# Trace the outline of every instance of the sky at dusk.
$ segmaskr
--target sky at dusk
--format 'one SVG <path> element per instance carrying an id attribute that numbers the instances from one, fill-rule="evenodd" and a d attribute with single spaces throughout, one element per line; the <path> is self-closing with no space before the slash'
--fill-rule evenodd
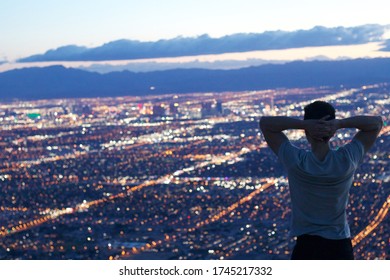
<path id="1" fill-rule="evenodd" d="M 388 7 L 388 0 L 372 0 L 368 1 L 352 0 L 329 0 L 325 1 L 305 0 L 263 0 L 127 0 L 11 0 L 0 0 L 0 61 L 13 60 L 71 44 L 89 47 L 95 47 L 114 40 L 123 39 L 130 39 L 144 41 L 155 41 L 161 39 L 169 39 L 179 36 L 192 37 L 205 34 L 216 37 L 237 33 L 260 33 L 265 31 L 278 30 L 290 31 L 300 29 L 309 29 L 317 25 L 328 27 L 342 26 L 347 27 L 373 23 L 380 24 L 389 24 Z"/>

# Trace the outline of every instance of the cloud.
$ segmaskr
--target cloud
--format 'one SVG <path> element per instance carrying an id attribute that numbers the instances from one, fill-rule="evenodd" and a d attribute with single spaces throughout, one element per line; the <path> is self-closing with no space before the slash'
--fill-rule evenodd
<path id="1" fill-rule="evenodd" d="M 390 51 L 390 39 L 386 40 L 383 44 L 384 47 L 379 50 L 384 51 Z"/>
<path id="2" fill-rule="evenodd" d="M 71 61 L 95 61 L 118 60 L 127 60 L 149 58 L 174 57 L 213 54 L 219 54 L 233 52 L 243 52 L 259 50 L 277 50 L 293 48 L 320 46 L 350 45 L 381 41 L 384 33 L 390 29 L 390 26 L 374 25 L 364 25 L 362 26 L 345 28 L 345 27 L 328 28 L 319 26 L 313 28 L 309 30 L 300 30 L 291 32 L 281 31 L 269 31 L 262 33 L 243 33 L 230 35 L 219 38 L 211 38 L 206 34 L 194 38 L 186 37 L 179 37 L 167 40 L 161 40 L 154 42 L 144 42 L 132 40 L 119 40 L 107 43 L 101 46 L 93 48 L 89 48 L 72 45 L 62 47 L 39 54 L 21 59 L 17 62 Z"/>
<path id="3" fill-rule="evenodd" d="M 76 57 L 81 56 L 89 50 L 89 48 L 72 45 L 67 45 L 69 46 L 64 46 L 56 49 L 54 50 L 50 50 L 43 54 L 34 55 L 24 59 L 21 59 L 17 62 L 28 62 L 49 61 L 74 61 L 75 56 Z"/>

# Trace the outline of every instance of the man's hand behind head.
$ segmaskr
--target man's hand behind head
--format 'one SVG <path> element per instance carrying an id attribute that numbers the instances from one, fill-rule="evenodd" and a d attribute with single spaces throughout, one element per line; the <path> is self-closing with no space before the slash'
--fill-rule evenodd
<path id="1" fill-rule="evenodd" d="M 324 142 L 328 142 L 330 139 L 335 133 L 338 128 L 337 121 L 335 119 L 327 121 L 327 120 L 330 116 L 326 116 L 318 120 L 314 119 L 305 120 L 305 126 L 306 126 L 305 130 L 308 135 L 312 138 L 317 141 Z"/>

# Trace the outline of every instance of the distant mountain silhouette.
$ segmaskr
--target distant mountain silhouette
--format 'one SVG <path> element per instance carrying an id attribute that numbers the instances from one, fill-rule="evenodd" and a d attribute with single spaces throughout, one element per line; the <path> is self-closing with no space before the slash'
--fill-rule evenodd
<path id="1" fill-rule="evenodd" d="M 74 69 L 68 69 L 61 66 L 54 66 L 43 68 L 27 68 L 0 73 L 0 99 L 14 98 L 29 99 L 86 97 L 136 95 L 172 93 L 237 91 L 242 90 L 253 90 L 284 87 L 304 87 L 330 85 L 358 86 L 365 84 L 384 82 L 390 82 L 390 59 L 384 58 L 376 59 L 362 59 L 339 61 L 316 61 L 306 62 L 298 61 L 280 65 L 266 65 L 233 70 L 186 69 L 161 71 L 142 73 L 135 73 L 126 71 L 101 74 Z"/>
<path id="2" fill-rule="evenodd" d="M 81 47 L 72 45 L 50 50 L 43 54 L 38 54 L 18 60 L 21 62 L 58 61 L 92 61 L 115 60 L 187 56 L 207 54 L 217 54 L 233 52 L 242 52 L 260 50 L 284 49 L 314 46 L 346 45 L 359 44 L 375 41 L 383 41 L 382 37 L 385 31 L 390 29 L 390 25 L 385 26 L 373 24 L 347 28 L 343 27 L 329 28 L 318 26 L 308 30 L 301 30 L 289 32 L 283 31 L 269 31 L 262 33 L 245 33 L 230 35 L 219 38 L 212 38 L 207 35 L 203 35 L 195 38 L 178 37 L 173 39 L 165 40 L 161 40 L 154 42 L 143 42 L 132 40 L 119 40 L 108 43 L 98 47 L 92 48 Z"/>

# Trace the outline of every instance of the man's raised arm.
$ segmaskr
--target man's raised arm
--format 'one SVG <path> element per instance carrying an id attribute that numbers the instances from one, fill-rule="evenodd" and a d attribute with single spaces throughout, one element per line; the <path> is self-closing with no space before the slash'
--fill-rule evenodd
<path id="1" fill-rule="evenodd" d="M 278 154 L 279 148 L 282 143 L 288 139 L 282 131 L 292 129 L 303 129 L 311 132 L 312 137 L 321 141 L 323 136 L 327 135 L 327 132 L 321 130 L 322 125 L 325 119 L 317 120 L 302 120 L 289 117 L 277 116 L 265 116 L 260 119 L 260 128 L 268 145 L 273 151 L 276 154 Z"/>
<path id="2" fill-rule="evenodd" d="M 334 125 L 333 129 L 335 130 L 343 128 L 355 128 L 359 130 L 353 138 L 359 140 L 363 145 L 366 153 L 373 145 L 381 129 L 383 124 L 381 116 L 355 116 L 353 117 L 330 121 Z"/>

